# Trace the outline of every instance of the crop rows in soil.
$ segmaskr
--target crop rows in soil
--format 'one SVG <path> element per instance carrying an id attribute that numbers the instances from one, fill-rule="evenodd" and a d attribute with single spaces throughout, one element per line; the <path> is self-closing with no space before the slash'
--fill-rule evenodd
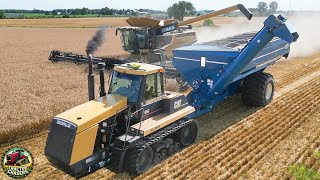
<path id="1" fill-rule="evenodd" d="M 311 168 L 318 170 L 320 169 L 320 161 L 315 155 L 316 150 L 320 147 L 320 139 L 318 135 L 317 137 L 313 139 L 313 140 L 308 147 L 305 148 L 301 154 L 301 155 L 298 160 L 297 163 L 300 163 L 305 165 Z"/>
<path id="2" fill-rule="evenodd" d="M 318 58 L 313 58 L 315 59 L 310 60 L 311 62 L 307 64 L 299 66 L 296 67 L 290 70 L 293 73 L 287 73 L 275 80 L 277 81 L 276 85 L 276 88 L 281 88 L 289 84 L 290 84 L 299 78 L 304 76 L 308 73 L 315 72 L 319 70 L 320 68 L 320 62 Z"/>
<path id="3" fill-rule="evenodd" d="M 307 115 L 301 118 L 303 122 L 300 127 L 293 132 L 277 145 L 271 151 L 267 152 L 261 160 L 253 166 L 250 170 L 246 172 L 246 178 L 251 179 L 289 179 L 291 176 L 288 171 L 288 167 L 295 164 L 301 164 L 301 155 L 308 149 L 315 145 L 312 145 L 319 136 L 320 134 L 320 123 L 319 125 L 320 117 L 320 103 L 314 111 L 315 113 Z"/>
<path id="4" fill-rule="evenodd" d="M 319 136 L 320 134 L 318 134 L 318 135 L 311 139 L 309 144 L 303 148 L 299 154 L 298 155 L 295 162 L 291 163 L 294 164 L 298 164 L 303 165 L 314 170 L 320 170 L 320 161 L 319 157 L 316 157 L 315 152 L 319 150 L 320 144 L 320 140 Z M 287 172 L 285 174 L 284 172 L 284 177 L 286 177 L 288 179 L 292 179 L 293 177 Z"/>
<path id="5" fill-rule="evenodd" d="M 315 154 L 316 150 L 320 147 L 320 142 L 319 133 L 317 136 L 311 139 L 309 144 L 303 148 L 296 158 L 296 161 L 291 163 L 293 164 L 292 165 L 296 164 L 301 165 L 303 165 L 314 170 L 319 170 L 320 168 L 320 161 L 318 157 L 317 158 Z M 283 179 L 294 179 L 290 173 L 285 169 L 281 174 Z M 271 175 L 270 173 L 266 175 Z"/>
<path id="6" fill-rule="evenodd" d="M 320 93 L 318 90 L 320 87 L 319 77 L 288 93 L 281 97 L 271 105 L 256 113 L 240 123 L 212 138 L 207 141 L 199 143 L 189 148 L 178 154 L 139 177 L 149 179 L 169 177 L 170 178 L 209 178 L 216 177 L 220 179 L 235 178 L 241 177 L 248 170 L 263 157 L 265 153 L 269 151 L 303 123 L 301 119 L 308 114 L 313 113 L 320 101 Z"/>

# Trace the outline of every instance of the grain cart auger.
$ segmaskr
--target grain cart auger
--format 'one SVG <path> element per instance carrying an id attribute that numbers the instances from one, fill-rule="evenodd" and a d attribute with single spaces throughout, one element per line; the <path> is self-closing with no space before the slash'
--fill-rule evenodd
<path id="1" fill-rule="evenodd" d="M 164 67 L 141 63 L 129 63 L 115 66 L 111 75 L 108 93 L 100 92 L 100 97 L 83 104 L 54 117 L 49 131 L 45 149 L 45 155 L 51 163 L 74 176 L 79 177 L 105 166 L 118 171 L 125 171 L 136 174 L 142 173 L 163 160 L 193 143 L 197 136 L 198 126 L 194 118 L 205 114 L 216 104 L 226 98 L 238 92 L 242 93 L 243 100 L 246 104 L 256 106 L 264 106 L 272 101 L 274 89 L 273 77 L 269 74 L 262 72 L 265 68 L 273 64 L 282 56 L 287 56 L 290 50 L 290 44 L 298 39 L 298 34 L 287 27 L 286 19 L 281 15 L 273 15 L 268 17 L 259 33 L 239 52 L 230 48 L 205 45 L 195 45 L 174 50 L 173 64 L 192 87 L 192 91 L 186 96 L 180 93 L 164 91 Z M 100 89 L 104 89 L 104 79 L 100 78 L 101 82 Z M 103 76 L 104 64 L 100 64 L 101 75 Z"/>
<path id="2" fill-rule="evenodd" d="M 145 17 L 132 17 L 127 19 L 126 22 L 131 26 L 125 27 L 120 27 L 116 29 L 116 34 L 119 35 L 122 43 L 122 49 L 130 54 L 129 57 L 123 58 L 101 57 L 95 57 L 92 62 L 96 65 L 101 62 L 106 63 L 108 69 L 112 69 L 115 64 L 120 64 L 130 62 L 141 62 L 159 65 L 160 64 L 167 64 L 166 61 L 171 61 L 172 51 L 175 48 L 193 44 L 196 40 L 196 32 L 191 31 L 192 27 L 187 25 L 213 17 L 228 13 L 234 11 L 239 10 L 250 20 L 252 16 L 251 12 L 245 8 L 241 3 L 237 5 L 233 6 L 200 16 L 180 22 L 176 22 L 173 20 L 158 20 Z M 87 56 L 58 51 L 55 50 L 50 53 L 49 60 L 54 62 L 63 61 L 68 61 L 81 64 L 82 63 L 88 63 L 88 59 Z"/>

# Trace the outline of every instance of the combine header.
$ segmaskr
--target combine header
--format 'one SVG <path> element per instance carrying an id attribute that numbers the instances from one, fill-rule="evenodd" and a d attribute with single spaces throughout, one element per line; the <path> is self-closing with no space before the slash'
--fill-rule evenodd
<path id="1" fill-rule="evenodd" d="M 231 38 L 224 41 L 216 41 L 215 43 L 190 46 L 180 48 L 173 50 L 173 65 L 182 76 L 192 87 L 192 91 L 187 95 L 180 93 L 164 91 L 164 67 L 141 63 L 129 63 L 115 66 L 112 73 L 108 91 L 104 92 L 104 64 L 100 64 L 101 86 L 100 97 L 95 99 L 93 85 L 89 86 L 90 101 L 54 117 L 49 131 L 45 149 L 45 154 L 50 162 L 70 174 L 77 177 L 85 175 L 105 166 L 118 171 L 125 171 L 136 174 L 143 173 L 158 163 L 193 143 L 197 137 L 198 125 L 194 118 L 201 116 L 210 111 L 215 105 L 228 97 L 241 92 L 243 102 L 248 105 L 255 106 L 264 106 L 272 102 L 274 91 L 274 81 L 273 76 L 264 72 L 265 68 L 275 63 L 283 56 L 287 57 L 290 51 L 290 44 L 298 40 L 298 34 L 287 27 L 286 18 L 281 15 L 271 15 L 266 20 L 263 27 L 256 35 L 248 34 L 240 37 L 250 37 L 250 39 L 240 51 L 235 49 L 236 45 L 225 45 L 229 42 L 236 43 Z M 89 75 L 89 85 L 92 79 L 93 73 Z M 92 72 L 92 65 L 90 65 L 90 73 Z M 216 45 L 221 42 L 222 46 Z"/>

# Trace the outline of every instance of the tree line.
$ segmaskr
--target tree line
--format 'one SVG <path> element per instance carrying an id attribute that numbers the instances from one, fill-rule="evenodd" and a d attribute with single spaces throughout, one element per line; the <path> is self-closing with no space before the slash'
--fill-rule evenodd
<path id="1" fill-rule="evenodd" d="M 148 9 L 139 9 L 135 11 L 130 9 L 116 9 L 105 7 L 101 9 L 91 9 L 87 8 L 83 7 L 85 8 L 67 9 L 55 9 L 51 11 L 40 10 L 36 9 L 30 10 L 19 10 L 11 9 L 0 11 L 0 16 L 1 18 L 1 14 L 8 13 L 35 13 L 49 15 L 86 15 L 90 14 L 103 15 L 136 15 L 136 12 L 146 12 L 150 14 L 164 14 L 167 12 L 163 11 Z"/>
<path id="2" fill-rule="evenodd" d="M 273 1 L 268 4 L 266 2 L 262 1 L 260 2 L 259 2 L 256 8 L 248 8 L 254 15 L 263 16 L 272 14 L 276 13 L 276 12 L 278 9 L 278 2 L 274 1 Z"/>
<path id="3" fill-rule="evenodd" d="M 0 10 L 0 19 L 6 18 L 5 17 L 5 16 L 4 12 Z"/>
<path id="4" fill-rule="evenodd" d="M 194 15 L 195 15 L 196 11 L 195 7 L 194 6 L 191 2 L 183 1 L 179 1 L 179 2 L 174 4 L 167 9 L 167 13 L 170 19 L 172 17 L 181 21 L 182 21 L 185 16 Z M 257 8 L 249 8 L 249 9 L 254 15 L 263 16 L 275 13 L 278 9 L 278 3 L 275 1 L 273 1 L 268 4 L 266 2 L 262 1 L 258 3 Z M 205 13 L 210 13 L 210 11 L 205 11 Z M 198 16 L 201 14 L 199 13 L 196 15 Z"/>
<path id="5" fill-rule="evenodd" d="M 137 12 L 146 12 L 149 14 L 167 14 L 169 18 L 173 18 L 182 21 L 185 16 L 192 16 L 197 14 L 196 9 L 192 3 L 187 1 L 180 1 L 175 3 L 166 10 L 168 11 L 161 11 L 149 9 L 139 9 L 135 11 L 130 9 L 116 9 L 105 7 L 101 9 L 78 8 L 76 9 L 56 9 L 51 11 L 37 10 L 38 9 L 30 10 L 15 10 L 13 9 L 0 11 L 0 19 L 5 17 L 4 13 L 39 13 L 47 15 L 64 15 L 64 17 L 68 17 L 70 15 L 86 15 L 90 14 L 101 15 L 120 15 L 127 16 L 129 15 L 136 16 L 140 13 Z M 258 15 L 262 16 L 274 13 L 278 10 L 278 3 L 275 1 L 268 3 L 262 1 L 258 3 L 257 8 L 248 8 L 254 15 Z M 199 13 L 197 15 L 201 15 Z"/>
<path id="6" fill-rule="evenodd" d="M 86 7 L 79 9 L 80 8 L 74 9 L 56 9 L 46 13 L 46 15 L 59 15 L 57 14 L 66 15 L 84 15 L 93 14 L 110 15 L 130 15 L 135 11 L 128 9 L 119 9 L 119 10 L 106 7 L 101 9 L 93 9 L 85 8 Z"/>

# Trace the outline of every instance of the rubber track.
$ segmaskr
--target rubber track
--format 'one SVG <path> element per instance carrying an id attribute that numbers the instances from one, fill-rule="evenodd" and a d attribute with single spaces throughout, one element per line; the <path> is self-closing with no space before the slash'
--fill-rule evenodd
<path id="1" fill-rule="evenodd" d="M 320 102 L 320 91 L 317 90 L 320 88 L 320 78 L 315 79 L 284 95 L 278 99 L 272 104 L 261 110 L 239 123 L 207 141 L 192 146 L 181 153 L 176 155 L 170 159 L 141 176 L 137 179 L 143 178 L 152 179 L 158 176 L 162 177 L 179 178 L 201 178 L 202 176 L 211 177 L 219 177 L 219 179 L 235 178 L 239 177 L 243 173 L 247 171 L 257 162 L 262 158 L 265 153 L 272 149 L 280 142 L 303 123 L 302 117 L 312 113 Z"/>

